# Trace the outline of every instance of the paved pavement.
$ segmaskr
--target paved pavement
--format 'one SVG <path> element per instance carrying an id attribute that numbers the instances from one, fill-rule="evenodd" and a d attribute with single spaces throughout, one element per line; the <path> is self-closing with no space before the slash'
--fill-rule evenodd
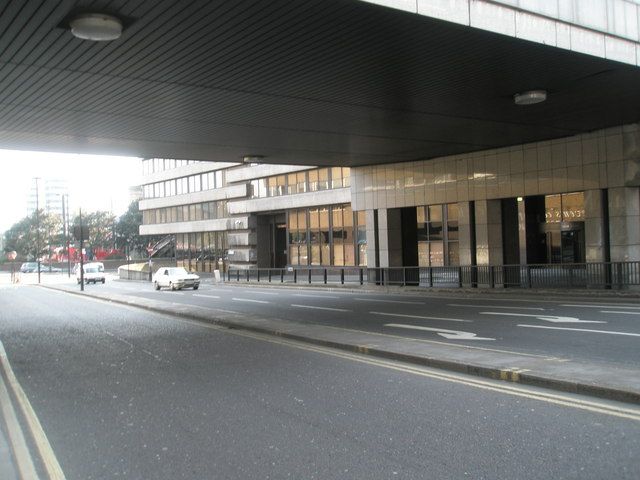
<path id="1" fill-rule="evenodd" d="M 640 403 L 640 348 L 639 304 L 633 299 L 540 298 L 469 294 L 436 294 L 404 295 L 358 291 L 276 288 L 205 284 L 197 291 L 154 291 L 149 283 L 117 281 L 88 286 L 84 294 L 233 327 L 247 329 L 368 354 L 477 375 L 631 402 Z M 76 285 L 57 285 L 62 289 L 77 292 Z"/>
<path id="2" fill-rule="evenodd" d="M 515 479 L 636 479 L 640 466 L 640 407 L 456 374 L 236 329 L 223 328 L 189 317 L 177 317 L 92 299 L 93 286 L 82 296 L 31 286 L 0 289 L 0 339 L 7 353 L 1 363 L 4 371 L 9 363 L 18 382 L 7 385 L 13 390 L 20 384 L 26 395 L 21 401 L 14 400 L 18 413 L 28 399 L 43 429 L 33 433 L 31 423 L 21 422 L 26 434 L 49 446 L 47 466 L 55 459 L 67 479 L 138 478 L 217 478 L 426 479 Z M 34 461 L 41 478 L 56 478 L 44 472 L 45 462 Z M 229 298 L 267 298 L 258 294 L 237 296 L 232 290 Z M 177 305 L 173 308 L 190 308 L 211 313 L 211 308 Z M 206 287 L 201 293 L 214 295 Z M 327 325 L 305 325 L 333 329 Z"/>

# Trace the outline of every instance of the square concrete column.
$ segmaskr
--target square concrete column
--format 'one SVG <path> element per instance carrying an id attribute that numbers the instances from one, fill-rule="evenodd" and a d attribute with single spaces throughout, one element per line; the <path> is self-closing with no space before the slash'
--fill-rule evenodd
<path id="1" fill-rule="evenodd" d="M 476 254 L 476 260 L 478 265 L 503 265 L 502 219 L 501 200 L 477 200 L 475 204 Z"/>
<path id="2" fill-rule="evenodd" d="M 604 206 L 603 204 L 604 198 L 602 190 L 587 190 L 584 192 L 585 212 L 585 256 L 586 262 L 592 263 L 603 262 L 607 261 L 608 256 L 608 252 L 606 252 L 607 244 L 605 236 L 604 213 Z"/>
<path id="3" fill-rule="evenodd" d="M 609 228 L 610 260 L 613 262 L 636 261 L 640 260 L 640 187 L 617 187 L 608 189 L 609 211 Z"/>
<path id="4" fill-rule="evenodd" d="M 472 265 L 475 252 L 472 252 L 473 243 L 472 240 L 472 229 L 475 226 L 471 224 L 471 202 L 458 202 L 458 212 L 459 258 L 460 266 L 465 266 Z"/>
<path id="5" fill-rule="evenodd" d="M 365 215 L 366 224 L 366 228 L 367 250 L 366 248 L 367 266 L 369 268 L 374 268 L 378 266 L 376 263 L 376 250 L 380 247 L 376 242 L 375 217 L 375 210 L 366 210 Z"/>
<path id="6" fill-rule="evenodd" d="M 378 229 L 379 255 L 380 267 L 397 267 L 402 266 L 402 232 L 401 209 L 378 209 Z"/>

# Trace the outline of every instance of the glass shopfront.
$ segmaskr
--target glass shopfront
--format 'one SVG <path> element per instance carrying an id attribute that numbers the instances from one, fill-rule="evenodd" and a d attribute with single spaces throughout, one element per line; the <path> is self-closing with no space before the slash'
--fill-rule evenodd
<path id="1" fill-rule="evenodd" d="M 177 265 L 183 267 L 189 271 L 204 272 L 211 272 L 216 269 L 223 271 L 225 269 L 228 247 L 227 232 L 197 232 L 193 233 L 176 234 L 176 257 Z"/>
<path id="2" fill-rule="evenodd" d="M 357 266 L 366 266 L 366 229 L 364 212 L 353 212 L 349 204 L 292 210 L 288 212 L 288 238 L 289 260 L 290 265 Z"/>
<path id="3" fill-rule="evenodd" d="M 432 266 L 459 265 L 458 226 L 458 206 L 455 202 L 451 204 L 423 206 L 416 207 L 417 222 L 418 266 Z"/>
<path id="4" fill-rule="evenodd" d="M 570 193 L 540 196 L 525 197 L 525 208 L 527 239 L 527 263 L 531 264 L 550 263 L 585 263 L 585 208 L 583 192 Z"/>

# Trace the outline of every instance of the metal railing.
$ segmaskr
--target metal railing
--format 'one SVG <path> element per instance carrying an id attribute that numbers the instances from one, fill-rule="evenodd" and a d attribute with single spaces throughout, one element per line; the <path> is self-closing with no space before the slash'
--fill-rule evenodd
<path id="1" fill-rule="evenodd" d="M 317 266 L 274 269 L 268 268 L 228 269 L 227 282 L 250 282 L 312 284 L 348 284 L 394 286 L 490 288 L 588 288 L 621 289 L 640 284 L 640 262 L 612 262 L 608 263 L 552 264 L 477 266 L 404 267 L 371 268 L 365 267 L 328 267 Z"/>

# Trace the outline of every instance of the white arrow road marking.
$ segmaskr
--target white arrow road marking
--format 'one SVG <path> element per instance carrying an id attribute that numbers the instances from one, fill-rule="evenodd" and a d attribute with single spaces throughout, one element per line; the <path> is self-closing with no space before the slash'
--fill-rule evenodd
<path id="1" fill-rule="evenodd" d="M 518 327 L 534 328 L 545 329 L 562 330 L 571 331 L 585 332 L 606 334 L 615 335 L 631 336 L 640 337 L 640 334 L 636 333 L 597 330 L 577 328 L 556 327 L 535 325 L 519 324 Z"/>
<path id="2" fill-rule="evenodd" d="M 635 312 L 617 311 L 609 311 L 603 310 L 605 311 L 600 311 L 600 313 L 613 314 L 617 314 L 636 315 L 640 315 L 640 312 Z"/>
<path id="3" fill-rule="evenodd" d="M 321 307 L 317 306 L 313 306 L 296 304 L 291 304 L 291 307 L 304 308 L 321 310 L 332 311 L 344 312 L 348 312 L 351 310 L 337 308 Z"/>
<path id="4" fill-rule="evenodd" d="M 506 306 L 484 305 L 462 304 L 447 304 L 447 306 L 460 307 L 484 308 L 503 309 L 533 310 L 544 311 L 544 308 L 536 307 L 522 307 Z"/>
<path id="5" fill-rule="evenodd" d="M 421 305 L 425 305 L 425 303 L 423 302 L 406 301 L 386 300 L 379 299 L 359 298 L 354 298 L 354 300 L 358 301 L 379 302 L 384 303 L 405 304 Z"/>
<path id="6" fill-rule="evenodd" d="M 480 312 L 480 314 L 489 315 L 515 316 L 532 317 L 542 320 L 551 322 L 556 323 L 608 323 L 605 321 L 598 321 L 582 320 L 578 318 L 574 317 L 558 316 L 554 316 L 534 314 L 511 313 L 499 312 Z"/>
<path id="7" fill-rule="evenodd" d="M 266 304 L 270 303 L 270 302 L 262 300 L 258 300 L 241 298 L 233 298 L 231 299 L 235 301 L 244 302 L 259 303 Z"/>
<path id="8" fill-rule="evenodd" d="M 378 315 L 399 317 L 419 319 L 432 320 L 437 320 L 459 322 L 467 322 L 469 323 L 473 321 L 471 320 L 453 318 L 441 317 L 422 316 L 414 315 L 400 314 L 381 312 L 374 312 L 370 312 L 370 314 Z"/>
<path id="9" fill-rule="evenodd" d="M 632 309 L 640 309 L 640 306 L 635 306 L 613 305 L 607 305 L 585 304 L 563 304 L 559 306 L 565 307 L 569 307 L 590 308 L 615 308 L 631 310 Z"/>
<path id="10" fill-rule="evenodd" d="M 481 337 L 477 337 L 475 333 L 470 332 L 450 330 L 412 325 L 400 324 L 386 324 L 383 326 L 387 327 L 409 329 L 425 331 L 430 331 L 435 332 L 439 335 L 449 339 L 460 340 L 496 340 L 493 338 Z"/>

